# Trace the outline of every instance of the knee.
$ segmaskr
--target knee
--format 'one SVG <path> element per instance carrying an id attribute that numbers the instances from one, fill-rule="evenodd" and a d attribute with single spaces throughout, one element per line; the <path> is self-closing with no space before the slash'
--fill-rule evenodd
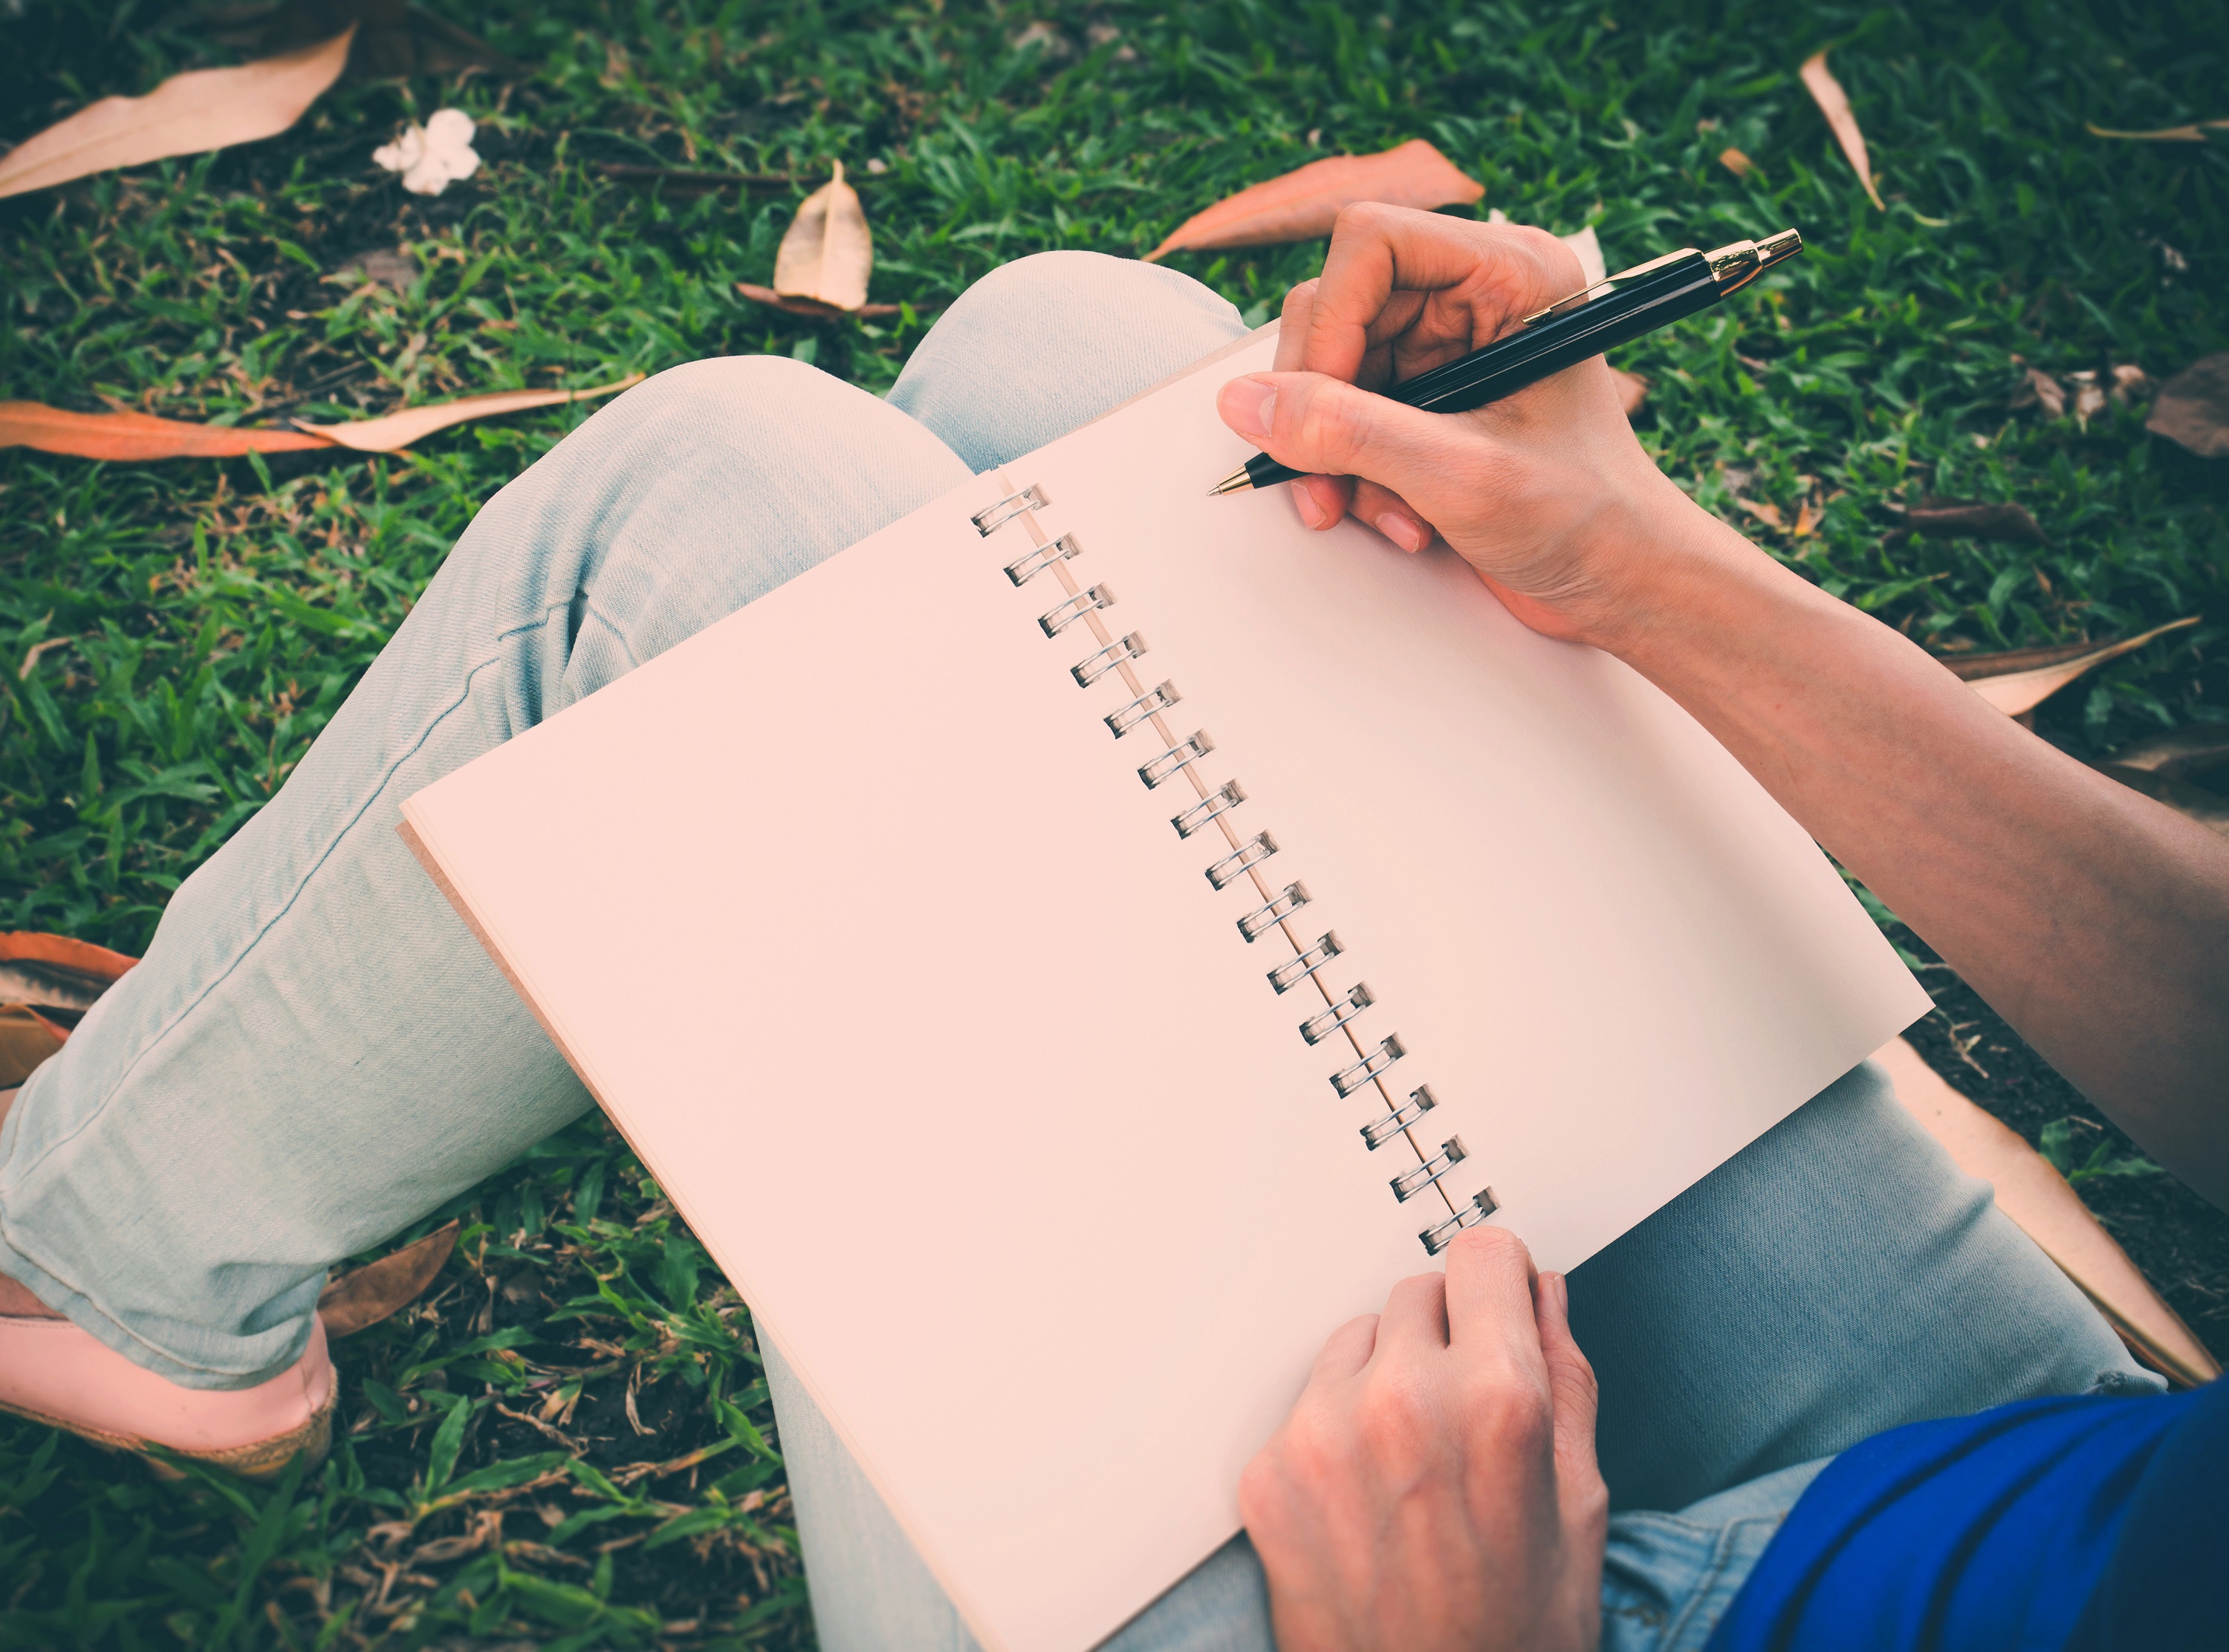
<path id="1" fill-rule="evenodd" d="M 947 316 L 965 320 L 963 312 L 986 309 L 1007 317 L 1015 315 L 1148 316 L 1232 334 L 1243 325 L 1237 308 L 1191 277 L 1157 265 L 1083 250 L 1054 250 L 1026 256 L 995 268 L 973 284 L 949 309 Z"/>
<path id="2" fill-rule="evenodd" d="M 664 370 L 617 398 L 566 439 L 568 448 L 604 450 L 613 457 L 652 454 L 664 464 L 685 465 L 691 458 L 754 448 L 765 434 L 840 425 L 860 411 L 855 404 L 872 398 L 823 372 L 784 355 L 745 355 L 701 360 Z M 567 456 L 577 462 L 592 455 L 578 451 Z"/>

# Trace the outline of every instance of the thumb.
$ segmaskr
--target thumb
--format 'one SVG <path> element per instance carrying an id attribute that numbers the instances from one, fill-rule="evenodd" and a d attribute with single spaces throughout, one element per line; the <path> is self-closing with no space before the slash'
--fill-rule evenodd
<path id="1" fill-rule="evenodd" d="M 1452 436 L 1440 416 L 1414 409 L 1326 375 L 1288 372 L 1249 375 L 1225 384 L 1218 397 L 1218 413 L 1232 431 L 1256 442 L 1277 462 L 1302 473 L 1365 477 L 1408 496 L 1410 485 L 1444 468 L 1442 456 Z"/>
<path id="2" fill-rule="evenodd" d="M 1607 1497 L 1596 1457 L 1596 1430 L 1599 1392 L 1591 1366 L 1572 1336 L 1568 1320 L 1568 1290 L 1564 1275 L 1542 1272 L 1534 1284 L 1536 1321 L 1549 1380 L 1553 1411 L 1554 1448 L 1559 1485 L 1568 1513 L 1596 1521 L 1606 1518 Z"/>

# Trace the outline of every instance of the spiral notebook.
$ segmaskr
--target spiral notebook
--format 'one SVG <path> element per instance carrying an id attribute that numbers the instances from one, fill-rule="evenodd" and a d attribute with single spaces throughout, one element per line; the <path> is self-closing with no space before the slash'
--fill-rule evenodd
<path id="1" fill-rule="evenodd" d="M 1921 1015 L 1928 1003 L 1819 849 L 1697 723 L 1616 660 L 1529 633 L 1452 554 L 1405 555 L 1361 528 L 1306 532 L 1283 490 L 1209 499 L 1203 490 L 1248 455 L 1212 411 L 1218 385 L 1269 360 L 1270 338 L 1244 347 L 910 515 L 408 800 L 417 850 L 755 1311 L 983 1643 L 993 1652 L 1078 1652 L 1112 1633 L 1236 1532 L 1238 1472 L 1282 1419 L 1324 1338 L 1477 1221 L 1513 1227 L 1546 1267 L 1570 1269 L 1680 1193 Z"/>

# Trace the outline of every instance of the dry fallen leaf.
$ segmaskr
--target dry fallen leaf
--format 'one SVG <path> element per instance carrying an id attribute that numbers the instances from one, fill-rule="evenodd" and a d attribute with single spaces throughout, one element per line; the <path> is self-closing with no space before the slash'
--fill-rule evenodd
<path id="1" fill-rule="evenodd" d="M 641 381 L 638 373 L 612 384 L 576 391 L 550 390 L 498 393 L 417 407 L 374 419 L 324 426 L 303 424 L 294 430 L 215 426 L 128 413 L 92 413 L 66 412 L 31 402 L 0 402 L 0 448 L 19 445 L 53 453 L 93 459 L 133 461 L 181 458 L 234 457 L 247 453 L 301 451 L 337 445 L 364 451 L 394 451 L 440 429 L 467 420 L 607 395 Z"/>
<path id="2" fill-rule="evenodd" d="M 0 1002 L 0 1092 L 11 1091 L 19 1086 L 41 1066 L 61 1050 L 68 1037 L 68 1029 L 28 1004 Z"/>
<path id="3" fill-rule="evenodd" d="M 2014 409 L 2040 405 L 2047 418 L 2055 419 L 2063 416 L 2065 410 L 2065 390 L 2053 377 L 2031 368 L 2009 398 L 2008 406 Z"/>
<path id="4" fill-rule="evenodd" d="M 323 439 L 292 431 L 215 426 L 128 413 L 87 413 L 62 411 L 35 402 L 0 402 L 0 448 L 20 445 L 53 453 L 102 460 L 135 460 L 174 458 L 235 457 L 251 451 L 267 452 L 297 451 L 329 445 Z"/>
<path id="5" fill-rule="evenodd" d="M 424 406 L 373 419 L 329 425 L 299 425 L 303 432 L 361 451 L 395 451 L 450 426 L 481 418 L 599 398 L 629 388 L 647 376 L 638 372 L 608 384 L 581 390 L 550 390 L 495 393 Z"/>
<path id="6" fill-rule="evenodd" d="M 352 29 L 318 45 L 237 67 L 191 71 L 171 77 L 144 98 L 105 98 L 29 138 L 0 159 L 0 197 L 56 185 L 98 172 L 222 148 L 273 136 L 290 128 L 342 72 L 352 36 Z"/>
<path id="7" fill-rule="evenodd" d="M 2229 351 L 2200 358 L 2161 387 L 2146 422 L 2146 428 L 2204 458 L 2229 457 Z"/>
<path id="8" fill-rule="evenodd" d="M 2229 129 L 2229 119 L 2213 119 L 2171 128 L 2149 131 L 2124 131 L 2106 129 L 2085 121 L 2086 129 L 2093 135 L 2113 139 L 2159 142 L 2206 142 L 2205 131 Z"/>
<path id="9" fill-rule="evenodd" d="M 1785 526 L 1782 514 L 1776 506 L 1769 503 L 1758 503 L 1738 496 L 1732 500 L 1736 505 L 1750 516 L 1776 529 Z"/>
<path id="10" fill-rule="evenodd" d="M 1282 176 L 1243 189 L 1188 219 L 1144 258 L 1153 263 L 1176 251 L 1219 249 L 1301 241 L 1329 235 L 1341 208 L 1363 201 L 1423 209 L 1474 202 L 1483 195 L 1484 188 L 1461 173 L 1427 141 L 1414 139 L 1377 155 L 1334 157 L 1314 162 Z"/>
<path id="11" fill-rule="evenodd" d="M 1866 141 L 1853 112 L 1844 89 L 1826 66 L 1827 52 L 1817 52 L 1802 66 L 1800 75 L 1873 204 L 1879 209 L 1885 210 L 1872 176 Z"/>
<path id="12" fill-rule="evenodd" d="M 2048 545 L 2048 537 L 2026 509 L 2015 503 L 1961 501 L 1929 497 L 1906 513 L 1905 522 L 1915 532 L 1930 536 L 1963 536 Z"/>
<path id="13" fill-rule="evenodd" d="M 849 317 L 873 319 L 897 316 L 903 307 L 895 304 L 864 304 L 853 310 L 845 310 L 817 299 L 783 294 L 769 288 L 746 282 L 737 282 L 736 290 L 746 299 L 790 313 L 812 318 L 833 320 Z"/>
<path id="14" fill-rule="evenodd" d="M 2008 715 L 2020 716 L 2095 667 L 2168 633 L 2198 624 L 2200 616 L 2191 616 L 2151 629 L 2134 637 L 2107 644 L 2080 643 L 1992 653 L 1940 656 L 1940 662 L 1967 683 L 1984 700 Z"/>
<path id="15" fill-rule="evenodd" d="M 1721 151 L 1718 158 L 1720 163 L 1738 178 L 1747 178 L 1754 170 L 1754 163 L 1749 157 L 1738 148 L 1730 146 Z"/>
<path id="16" fill-rule="evenodd" d="M 2116 403 L 2146 400 L 2151 395 L 2153 387 L 2148 376 L 2141 367 L 2134 364 L 2118 364 L 2110 369 L 2112 382 L 2111 395 Z"/>
<path id="17" fill-rule="evenodd" d="M 1992 1183 L 1995 1202 L 2098 1308 L 2141 1357 L 2185 1386 L 2200 1386 L 2220 1375 L 2219 1364 L 2152 1286 L 2057 1170 L 2018 1135 L 1947 1084 L 1907 1041 L 1899 1037 L 1873 1056 L 1890 1073 L 1898 1100 L 1967 1175 Z"/>
<path id="18" fill-rule="evenodd" d="M 131 957 L 67 937 L 33 932 L 0 932 L 0 1091 L 14 1089 L 61 1048 L 81 1016 L 112 983 L 138 963 Z M 28 677 L 40 651 L 35 644 L 19 675 Z"/>
<path id="19" fill-rule="evenodd" d="M 2142 739 L 2114 753 L 2110 760 L 2117 766 L 2142 770 L 2171 778 L 2189 778 L 2229 763 L 2229 722 L 2194 724 Z"/>
<path id="20" fill-rule="evenodd" d="M 330 1338 L 344 1337 L 383 1321 L 417 1298 L 438 1275 L 454 1246 L 460 1223 L 455 1220 L 378 1260 L 349 1272 L 325 1287 L 318 1297 L 318 1310 Z"/>
<path id="21" fill-rule="evenodd" d="M 1612 368 L 1612 374 L 1622 410 L 1629 420 L 1636 414 L 1645 400 L 1649 387 L 1649 381 L 1645 376 Z"/>
<path id="22" fill-rule="evenodd" d="M 832 180 L 805 199 L 778 248 L 773 285 L 777 294 L 816 299 L 845 312 L 858 312 L 865 304 L 872 262 L 871 236 L 857 193 L 845 180 L 842 162 L 834 163 Z"/>

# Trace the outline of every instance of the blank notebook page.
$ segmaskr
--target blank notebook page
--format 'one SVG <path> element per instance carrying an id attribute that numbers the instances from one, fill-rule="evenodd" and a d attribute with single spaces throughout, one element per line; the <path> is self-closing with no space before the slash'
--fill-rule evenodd
<path id="1" fill-rule="evenodd" d="M 1426 1153 L 1458 1137 L 1469 1154 L 1447 1180 L 1457 1206 L 1487 1187 L 1545 1266 L 1571 1267 L 1712 1169 L 1924 1011 L 1926 1002 L 1811 842 L 1686 714 L 1613 660 L 1526 632 L 1446 554 L 1407 558 L 1359 528 L 1309 535 L 1279 491 L 1211 501 L 1203 489 L 1247 456 L 1211 411 L 1220 382 L 1268 359 L 1266 340 L 921 509 L 414 797 L 404 813 L 457 901 L 813 1393 L 978 1636 L 994 1652 L 1076 1652 L 1110 1634 L 1237 1530 L 1237 1476 L 1284 1415 L 1325 1335 L 1429 1263 L 1418 1232 L 1449 1213 L 1436 1188 L 1398 1203 L 1388 1179 L 1418 1161 L 1405 1142 L 1367 1150 L 1358 1129 L 1421 1084 L 1438 1100 L 1414 1133 Z M 1171 828 L 1194 791 L 1139 778 L 1162 742 L 1143 728 L 1116 740 L 1102 718 L 1131 696 L 1112 675 L 1082 688 L 1070 671 L 1096 644 L 1077 624 L 1049 639 L 1037 620 L 1064 592 L 1005 574 L 1034 533 L 1075 535 L 1074 579 L 1112 588 L 1106 625 L 1147 640 L 1136 672 L 1179 688 L 1167 726 L 1212 737 L 1201 774 L 1243 784 L 1234 826 L 1275 835 L 1268 884 L 1306 887 L 1293 932 L 1343 942 L 1326 982 L 1375 996 L 1352 1025 L 1365 1050 L 1393 1034 L 1405 1051 L 1385 1079 L 1342 1100 L 1329 1077 L 1357 1057 L 1342 1034 L 1312 1047 L 1297 1030 L 1323 997 L 1272 991 L 1264 974 L 1293 951 L 1274 931 L 1249 944 L 1236 921 L 1263 899 L 1245 879 L 1218 893 L 1202 874 L 1229 843 Z M 1031 483 L 1050 503 L 986 536 L 969 514 Z"/>

